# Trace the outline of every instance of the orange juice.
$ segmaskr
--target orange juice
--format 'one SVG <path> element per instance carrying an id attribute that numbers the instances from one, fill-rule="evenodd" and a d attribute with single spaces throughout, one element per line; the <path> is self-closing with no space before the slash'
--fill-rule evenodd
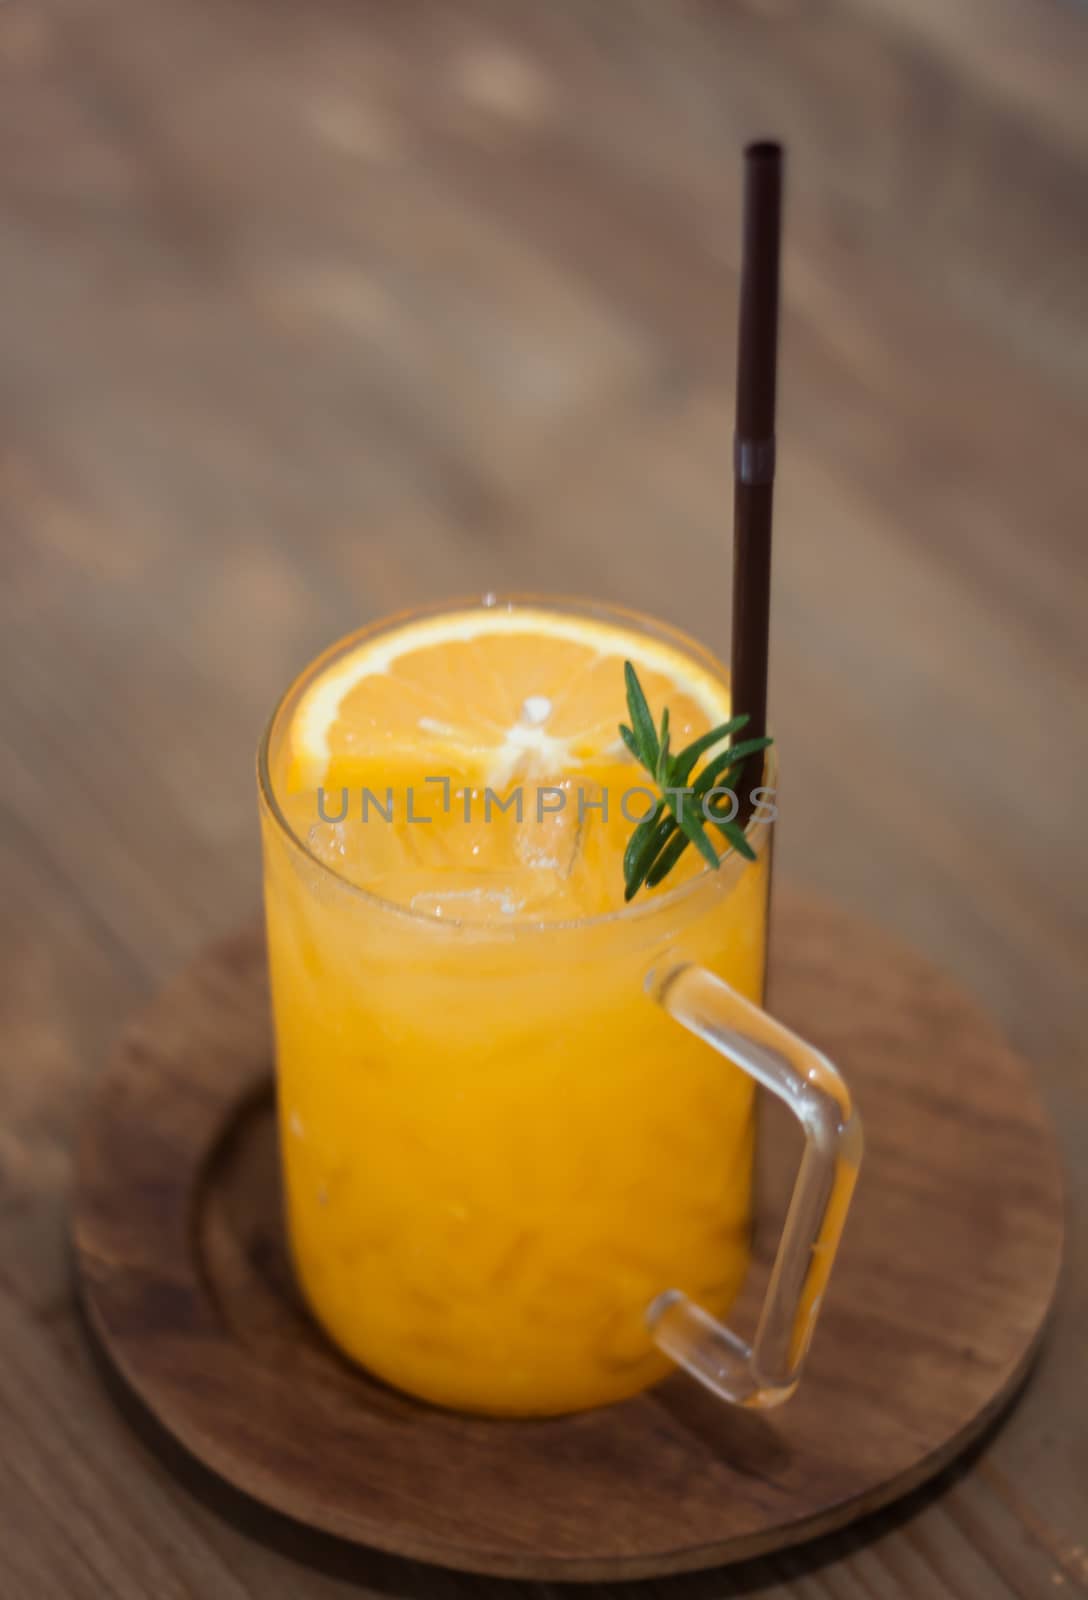
<path id="1" fill-rule="evenodd" d="M 685 637 L 623 613 L 529 602 L 416 615 L 355 635 L 312 664 L 277 709 L 260 756 L 265 887 L 288 1227 L 297 1274 L 313 1314 L 342 1351 L 391 1384 L 437 1404 L 495 1414 L 547 1414 L 603 1404 L 643 1389 L 669 1368 L 647 1332 L 646 1310 L 664 1290 L 680 1288 L 718 1317 L 732 1304 L 748 1268 L 754 1135 L 752 1081 L 671 1020 L 645 993 L 648 974 L 682 958 L 699 962 L 758 1003 L 764 982 L 769 830 L 758 818 L 748 827 L 756 861 L 728 854 L 713 872 L 690 849 L 666 883 L 623 904 L 622 851 L 652 786 L 617 739 L 625 712 L 623 660 L 634 661 L 654 712 L 669 704 L 675 748 L 730 716 L 728 681 L 720 664 Z"/>

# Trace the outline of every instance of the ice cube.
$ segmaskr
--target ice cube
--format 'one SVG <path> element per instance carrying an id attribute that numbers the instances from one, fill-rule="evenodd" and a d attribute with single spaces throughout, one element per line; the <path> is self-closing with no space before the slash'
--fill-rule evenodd
<path id="1" fill-rule="evenodd" d="M 599 786 L 568 779 L 554 785 L 527 786 L 523 819 L 514 838 L 514 855 L 519 863 L 535 870 L 555 873 L 563 880 L 569 879 L 576 868 L 585 845 L 586 833 L 594 813 L 589 802 L 601 799 Z"/>
<path id="2" fill-rule="evenodd" d="M 366 821 L 357 816 L 338 822 L 317 822 L 308 829 L 307 842 L 311 852 L 340 876 L 359 887 L 369 888 L 378 879 L 400 871 L 415 863 L 410 851 L 411 841 L 404 830 L 396 828 L 373 811 Z"/>
<path id="3" fill-rule="evenodd" d="M 524 909 L 525 901 L 515 886 L 503 881 L 500 874 L 474 874 L 467 883 L 460 875 L 446 874 L 450 881 L 435 884 L 412 895 L 408 903 L 411 911 L 449 921 L 483 923 L 516 916 Z"/>

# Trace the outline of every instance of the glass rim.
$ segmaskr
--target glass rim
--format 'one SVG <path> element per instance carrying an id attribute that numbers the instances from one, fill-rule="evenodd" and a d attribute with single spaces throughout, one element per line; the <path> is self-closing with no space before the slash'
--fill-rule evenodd
<path id="1" fill-rule="evenodd" d="M 711 668 L 716 679 L 728 685 L 730 675 L 724 664 L 712 651 L 681 629 L 635 609 L 580 597 L 517 592 L 456 597 L 406 609 L 363 625 L 331 642 L 300 670 L 277 699 L 260 738 L 257 753 L 258 796 L 290 850 L 313 865 L 345 891 L 379 912 L 435 929 L 469 932 L 479 940 L 498 933 L 508 939 L 528 934 L 592 929 L 615 923 L 625 925 L 663 913 L 704 890 L 721 889 L 723 869 L 750 864 L 731 846 L 721 854 L 717 870 L 704 863 L 700 871 L 662 894 L 586 916 L 550 921 L 541 919 L 466 921 L 419 910 L 384 897 L 352 881 L 319 855 L 295 832 L 278 801 L 269 762 L 271 744 L 281 713 L 293 695 L 331 660 L 363 639 L 398 630 L 418 620 L 446 613 L 502 608 L 511 611 L 520 608 L 576 614 L 631 626 L 638 632 L 665 639 Z M 773 826 L 773 820 L 752 817 L 745 826 L 745 836 L 759 855 Z M 764 754 L 764 777 L 774 779 L 778 765 L 773 745 Z"/>

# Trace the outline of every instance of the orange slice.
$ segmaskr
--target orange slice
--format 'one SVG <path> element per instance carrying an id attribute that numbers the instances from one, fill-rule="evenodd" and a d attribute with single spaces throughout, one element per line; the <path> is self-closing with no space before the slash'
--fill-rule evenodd
<path id="1" fill-rule="evenodd" d="M 671 643 L 592 618 L 515 606 L 439 614 L 361 642 L 356 650 L 340 658 L 308 687 L 295 711 L 290 731 L 291 788 L 417 782 L 427 775 L 449 775 L 454 784 L 503 791 L 516 782 L 546 782 L 581 776 L 597 780 L 629 764 L 617 728 L 627 717 L 622 662 L 633 660 L 655 716 L 669 705 L 674 749 L 730 716 L 728 690 L 720 680 Z"/>

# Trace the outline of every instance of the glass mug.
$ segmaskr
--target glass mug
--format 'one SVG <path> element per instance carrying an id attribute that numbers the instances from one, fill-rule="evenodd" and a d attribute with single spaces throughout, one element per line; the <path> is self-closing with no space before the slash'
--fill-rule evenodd
<path id="1" fill-rule="evenodd" d="M 346 639 L 305 670 L 276 708 L 259 753 L 265 893 L 287 1225 L 296 1274 L 313 1315 L 344 1353 L 393 1386 L 448 1408 L 502 1415 L 555 1414 L 598 1406 L 639 1392 L 679 1365 L 724 1400 L 768 1408 L 790 1397 L 801 1374 L 857 1173 L 863 1136 L 846 1085 L 830 1061 L 762 1010 L 772 829 L 759 807 L 746 832 L 757 859 L 726 854 L 720 866 L 610 913 L 567 922 L 512 922 L 498 910 L 481 922 L 455 924 L 377 898 L 313 853 L 284 788 L 285 739 L 301 695 L 329 666 L 398 619 Z M 803 1126 L 805 1148 L 757 1329 L 750 1344 L 724 1322 L 751 1261 L 756 1084 L 785 1101 Z M 645 619 L 595 606 L 584 613 L 680 646 L 703 670 L 722 671 L 698 644 Z"/>

